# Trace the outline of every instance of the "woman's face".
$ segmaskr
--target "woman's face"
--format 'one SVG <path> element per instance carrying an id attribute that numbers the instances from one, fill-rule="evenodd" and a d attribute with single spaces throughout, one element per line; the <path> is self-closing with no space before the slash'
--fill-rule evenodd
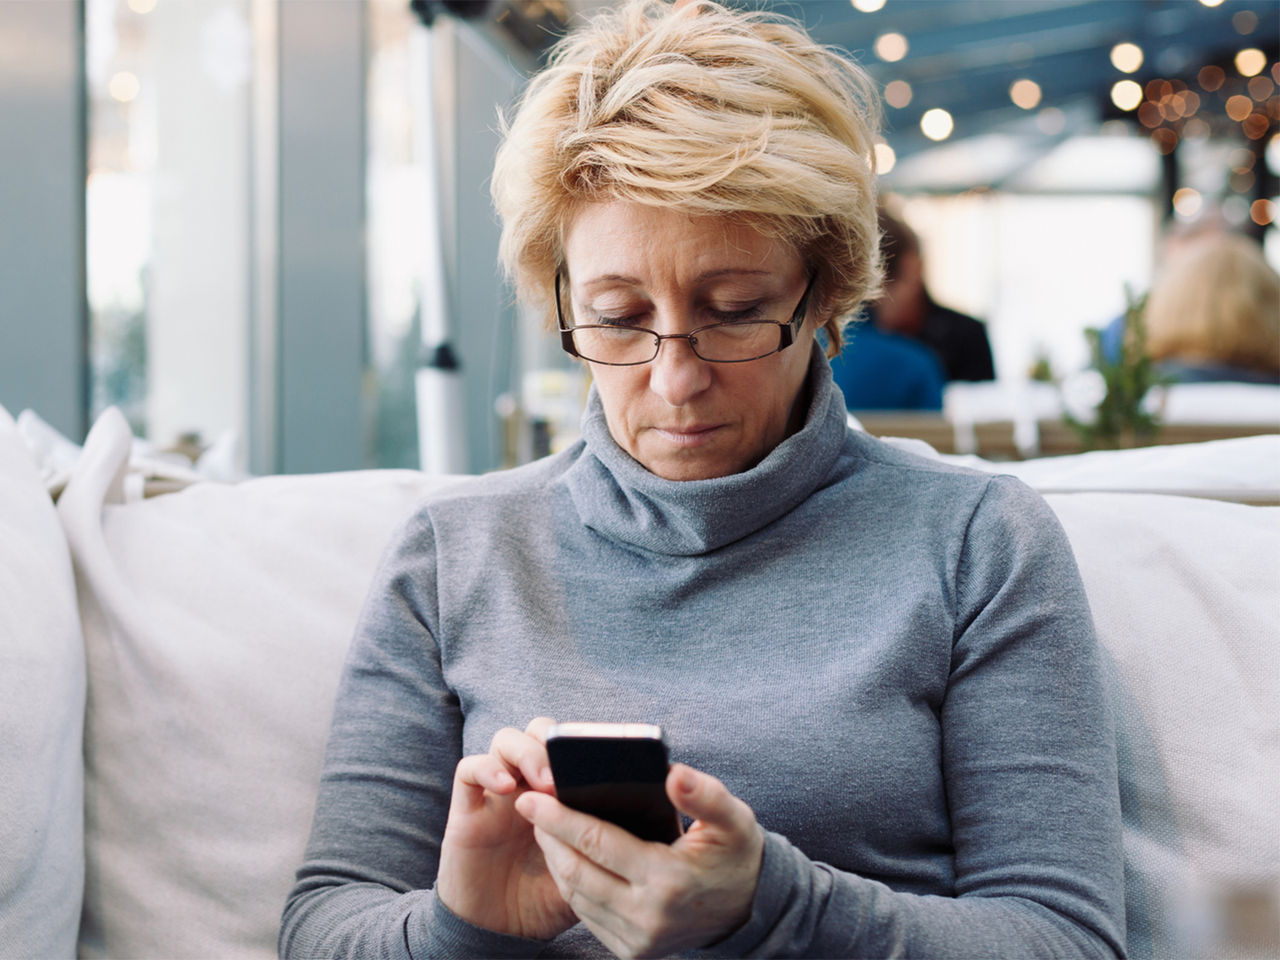
<path id="1" fill-rule="evenodd" d="M 589 204 L 572 219 L 565 241 L 568 297 L 576 324 L 622 318 L 662 334 L 685 334 L 701 326 L 736 317 L 789 322 L 809 279 L 799 256 L 785 245 L 724 217 L 694 216 L 625 201 Z M 790 347 L 760 359 L 739 363 L 711 363 L 696 357 L 687 341 L 664 340 L 654 362 L 633 367 L 590 364 L 612 437 L 632 457 L 657 476 L 672 480 L 695 480 L 725 476 L 751 468 L 804 422 L 802 391 L 818 318 L 809 316 Z"/>

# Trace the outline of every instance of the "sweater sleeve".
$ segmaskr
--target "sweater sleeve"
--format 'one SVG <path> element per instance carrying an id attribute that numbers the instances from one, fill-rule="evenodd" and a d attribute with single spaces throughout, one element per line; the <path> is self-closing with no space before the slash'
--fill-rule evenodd
<path id="1" fill-rule="evenodd" d="M 1124 953 L 1123 865 L 1114 734 L 1084 589 L 1064 532 L 1044 500 L 1014 479 L 993 478 L 970 519 L 954 574 L 956 603 L 949 679 L 940 717 L 943 738 L 942 771 L 948 799 L 955 870 L 954 897 L 896 892 L 883 884 L 811 860 L 781 836 L 769 833 L 752 915 L 746 925 L 705 952 L 717 956 L 1111 957 Z"/>
<path id="2" fill-rule="evenodd" d="M 308 847 L 284 910 L 279 938 L 280 957 L 422 958 L 427 957 L 519 957 L 536 955 L 546 943 L 501 935 L 464 922 L 432 897 L 455 768 L 462 751 L 462 717 L 457 699 L 443 678 L 440 650 L 433 629 L 437 616 L 434 537 L 425 512 L 408 522 L 383 559 L 361 616 L 339 686 Z"/>

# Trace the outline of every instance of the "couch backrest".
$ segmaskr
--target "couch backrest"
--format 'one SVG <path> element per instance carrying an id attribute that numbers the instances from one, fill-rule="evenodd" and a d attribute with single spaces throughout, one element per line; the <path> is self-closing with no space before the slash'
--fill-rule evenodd
<path id="1" fill-rule="evenodd" d="M 130 439 L 122 417 L 104 416 L 91 435 L 57 510 L 75 561 L 91 704 L 85 723 L 85 887 L 80 952 L 85 956 L 273 956 L 279 912 L 304 848 L 338 674 L 368 581 L 394 526 L 440 483 L 468 481 L 397 470 L 258 479 L 234 485 L 201 483 L 175 494 L 124 503 Z M 1280 509 L 1155 494 L 1073 493 L 1048 495 L 1076 550 L 1109 664 L 1120 739 L 1131 949 L 1134 956 L 1278 950 L 1249 931 L 1277 916 L 1276 777 L 1280 774 L 1276 611 L 1280 608 Z"/>
<path id="2" fill-rule="evenodd" d="M 0 957 L 68 957 L 74 954 L 79 920 L 83 870 L 81 733 L 85 706 L 85 670 L 71 562 L 52 503 L 10 415 L 0 407 L 0 813 Z"/>

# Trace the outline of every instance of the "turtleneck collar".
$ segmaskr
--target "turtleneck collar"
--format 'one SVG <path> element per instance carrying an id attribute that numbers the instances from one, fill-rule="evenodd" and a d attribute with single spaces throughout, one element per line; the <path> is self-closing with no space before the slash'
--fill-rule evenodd
<path id="1" fill-rule="evenodd" d="M 706 553 L 753 534 L 792 509 L 823 483 L 838 459 L 848 429 L 843 398 L 833 384 L 829 365 L 820 347 L 815 343 L 807 376 L 811 400 L 802 428 L 779 444 L 756 466 L 740 473 L 708 480 L 672 481 L 655 476 L 623 450 L 611 436 L 596 388 L 592 386 L 581 422 L 585 451 L 565 476 L 570 494 L 584 524 L 607 538 L 660 554 L 690 556 Z"/>

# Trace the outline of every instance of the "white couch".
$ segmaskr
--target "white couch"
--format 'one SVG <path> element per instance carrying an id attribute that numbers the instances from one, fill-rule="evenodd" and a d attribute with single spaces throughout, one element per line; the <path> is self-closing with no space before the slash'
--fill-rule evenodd
<path id="1" fill-rule="evenodd" d="M 180 492 L 146 498 L 125 419 L 110 410 L 95 425 L 55 506 L 47 488 L 62 485 L 0 411 L 0 957 L 274 957 L 277 918 L 305 843 L 334 690 L 358 608 L 385 541 L 419 498 L 442 480 L 407 470 L 191 483 Z M 1136 956 L 1280 955 L 1280 506 L 1280 436 L 1036 461 L 1006 467 L 1043 490 L 1072 538 L 1108 659 L 1119 729 L 1132 949 Z"/>

